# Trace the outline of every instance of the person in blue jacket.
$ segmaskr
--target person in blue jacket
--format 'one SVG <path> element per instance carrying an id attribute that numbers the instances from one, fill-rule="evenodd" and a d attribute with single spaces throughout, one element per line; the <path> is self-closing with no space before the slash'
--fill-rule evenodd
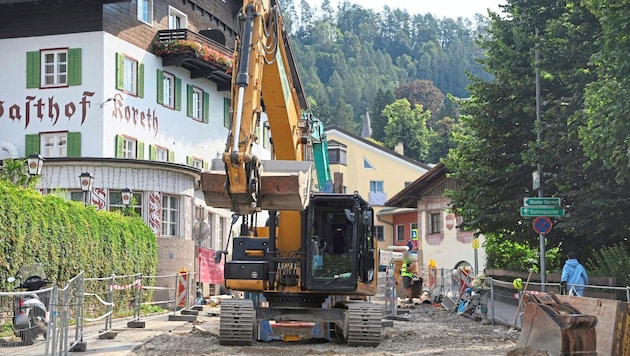
<path id="1" fill-rule="evenodd" d="M 561 279 L 561 285 L 566 292 L 570 295 L 584 296 L 584 285 L 588 285 L 588 276 L 583 266 L 577 261 L 577 255 L 573 252 L 569 252 L 567 255 L 567 259 L 563 268 Z"/>

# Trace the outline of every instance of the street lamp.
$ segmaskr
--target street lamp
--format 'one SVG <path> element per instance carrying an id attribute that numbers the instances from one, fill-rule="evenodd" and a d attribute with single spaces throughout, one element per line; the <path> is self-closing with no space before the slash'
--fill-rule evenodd
<path id="1" fill-rule="evenodd" d="M 125 205 L 125 207 L 129 207 L 133 193 L 132 190 L 126 187 L 127 188 L 122 189 L 121 193 L 122 201 L 123 205 Z"/>
<path id="2" fill-rule="evenodd" d="M 40 154 L 34 153 L 36 154 L 32 154 L 27 157 L 27 162 L 28 174 L 32 177 L 41 175 L 44 159 Z"/>
<path id="3" fill-rule="evenodd" d="M 84 202 L 87 206 L 88 204 L 88 193 L 92 191 L 93 186 L 94 178 L 89 172 L 84 172 L 79 176 L 80 180 L 80 186 L 84 196 Z"/>

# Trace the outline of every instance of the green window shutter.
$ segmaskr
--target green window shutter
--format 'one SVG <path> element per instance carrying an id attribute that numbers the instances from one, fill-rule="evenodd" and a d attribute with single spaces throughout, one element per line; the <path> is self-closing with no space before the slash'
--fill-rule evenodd
<path id="1" fill-rule="evenodd" d="M 142 63 L 138 63 L 138 68 L 137 89 L 137 96 L 141 98 L 144 98 L 144 64 Z"/>
<path id="2" fill-rule="evenodd" d="M 25 153 L 26 157 L 27 157 L 32 154 L 42 153 L 40 151 L 40 138 L 39 134 L 28 134 L 26 135 L 25 136 Z"/>
<path id="3" fill-rule="evenodd" d="M 230 121 L 229 112 L 231 104 L 231 100 L 228 98 L 224 98 L 224 127 L 226 128 L 230 128 Z"/>
<path id="4" fill-rule="evenodd" d="M 82 65 L 82 61 L 81 48 L 72 48 L 68 50 L 68 85 L 71 86 L 81 85 Z"/>
<path id="5" fill-rule="evenodd" d="M 204 123 L 208 123 L 209 121 L 209 104 L 210 98 L 209 93 L 208 93 L 204 91 L 203 94 L 203 121 Z"/>
<path id="6" fill-rule="evenodd" d="M 124 137 L 121 135 L 117 135 L 115 141 L 115 157 L 118 158 L 124 158 Z"/>
<path id="7" fill-rule="evenodd" d="M 157 103 L 160 104 L 164 104 L 163 100 L 164 98 L 164 75 L 163 71 L 159 70 L 157 70 Z"/>
<path id="8" fill-rule="evenodd" d="M 150 145 L 149 148 L 149 159 L 154 161 L 157 160 L 157 147 L 154 145 Z"/>
<path id="9" fill-rule="evenodd" d="M 81 132 L 68 132 L 67 139 L 67 156 L 70 157 L 81 157 Z"/>
<path id="10" fill-rule="evenodd" d="M 191 85 L 187 85 L 187 116 L 189 117 L 193 117 L 193 88 Z"/>
<path id="11" fill-rule="evenodd" d="M 26 88 L 40 88 L 41 73 L 40 52 L 38 51 L 33 51 L 31 52 L 27 52 L 27 64 L 26 68 L 27 72 L 26 79 Z"/>
<path id="12" fill-rule="evenodd" d="M 186 164 L 190 166 L 194 165 L 193 164 L 193 158 L 190 156 L 186 156 Z"/>
<path id="13" fill-rule="evenodd" d="M 204 171 L 208 171 L 209 167 L 209 166 L 208 162 L 204 161 L 203 162 L 203 169 Z"/>
<path id="14" fill-rule="evenodd" d="M 136 146 L 136 158 L 139 159 L 144 159 L 144 146 L 145 148 L 144 142 L 140 141 L 137 141 Z"/>
<path id="15" fill-rule="evenodd" d="M 116 53 L 116 89 L 123 91 L 124 89 L 124 55 L 120 53 Z"/>
<path id="16" fill-rule="evenodd" d="M 174 162 L 174 152 L 171 150 L 169 150 L 168 153 L 168 162 Z"/>
<path id="17" fill-rule="evenodd" d="M 175 109 L 179 111 L 181 110 L 182 87 L 182 83 L 180 78 L 176 77 L 175 78 L 175 96 L 174 94 Z"/>

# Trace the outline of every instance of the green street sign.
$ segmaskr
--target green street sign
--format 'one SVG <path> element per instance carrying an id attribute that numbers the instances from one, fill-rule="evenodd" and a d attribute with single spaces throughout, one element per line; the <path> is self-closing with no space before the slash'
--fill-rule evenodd
<path id="1" fill-rule="evenodd" d="M 529 197 L 523 199 L 523 205 L 526 207 L 539 207 L 544 206 L 553 207 L 560 206 L 561 201 L 560 198 L 550 197 Z"/>
<path id="2" fill-rule="evenodd" d="M 564 216 L 564 209 L 559 207 L 520 207 L 520 215 L 523 217 L 536 217 L 540 216 L 555 217 L 560 217 Z"/>

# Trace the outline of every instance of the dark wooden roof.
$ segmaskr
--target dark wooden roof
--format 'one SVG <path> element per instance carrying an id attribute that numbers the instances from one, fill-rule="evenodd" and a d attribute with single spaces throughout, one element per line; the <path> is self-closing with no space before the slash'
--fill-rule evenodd
<path id="1" fill-rule="evenodd" d="M 417 208 L 417 201 L 421 199 L 423 192 L 441 180 L 446 179 L 446 175 L 447 171 L 446 167 L 443 163 L 439 163 L 434 167 L 419 178 L 418 179 L 385 202 L 385 206 L 404 208 Z"/>

